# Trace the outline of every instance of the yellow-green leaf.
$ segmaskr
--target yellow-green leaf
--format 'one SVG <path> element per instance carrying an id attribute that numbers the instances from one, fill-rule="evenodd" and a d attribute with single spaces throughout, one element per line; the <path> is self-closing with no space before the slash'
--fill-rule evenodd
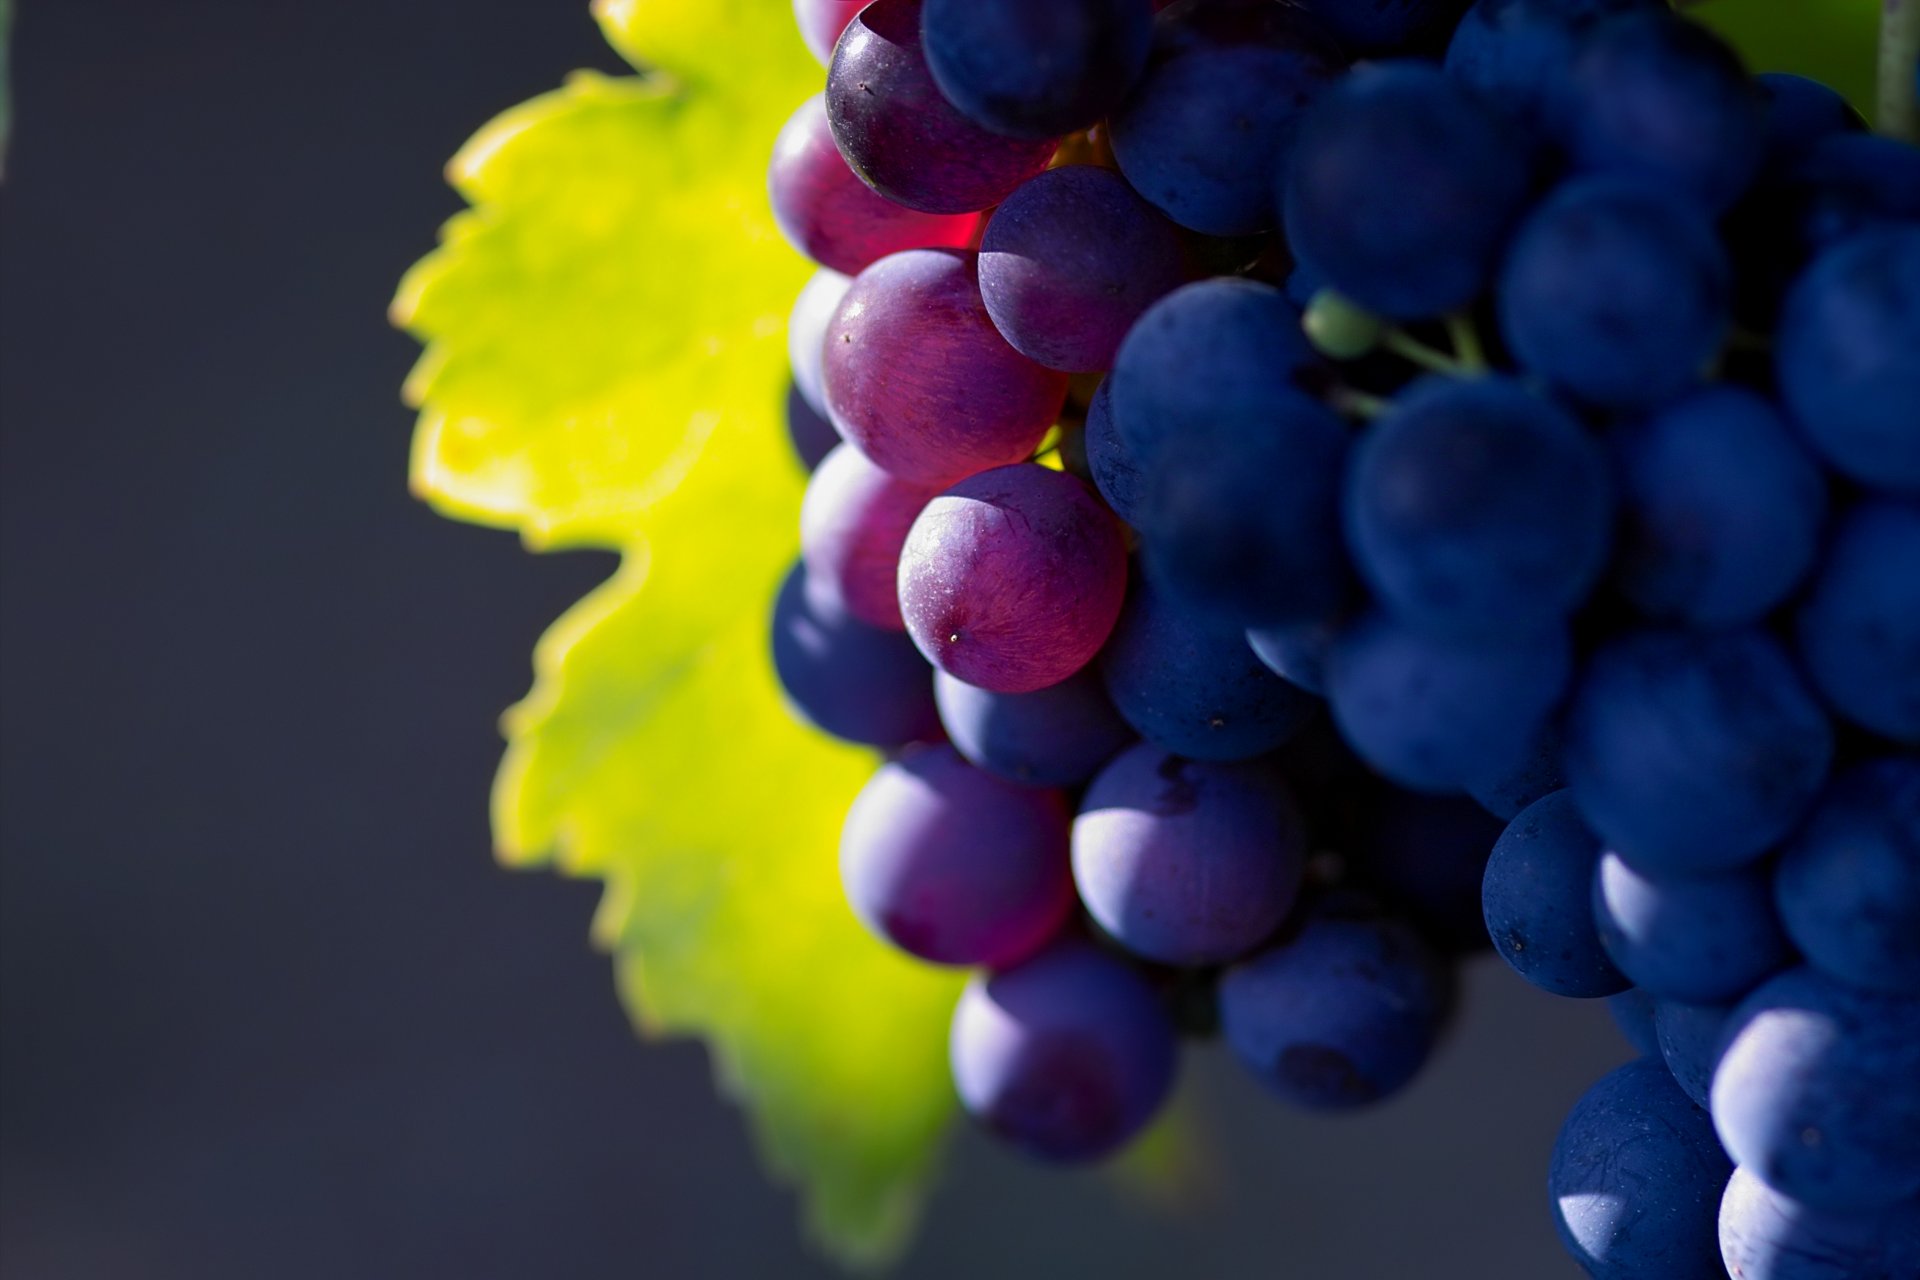
<path id="1" fill-rule="evenodd" d="M 840 897 L 836 859 L 838 822 L 875 761 L 792 720 L 771 669 L 768 614 L 780 574 L 795 553 L 801 477 L 788 452 L 778 409 L 785 380 L 784 317 L 808 267 L 777 238 L 764 198 L 764 165 L 778 127 L 821 77 L 792 32 L 787 0 L 628 0 L 595 6 L 608 38 L 633 62 L 665 68 L 630 79 L 588 74 L 489 123 L 454 159 L 449 176 L 473 207 L 447 225 L 441 246 L 402 282 L 393 315 L 428 345 L 407 389 L 421 410 L 412 471 L 415 489 L 447 514 L 517 529 L 535 546 L 589 543 L 622 549 L 622 570 L 557 622 L 536 650 L 534 691 L 504 718 L 510 745 L 495 787 L 494 818 L 500 857 L 606 881 L 595 937 L 615 952 L 621 990 L 643 1030 L 705 1037 L 724 1085 L 747 1105 L 770 1162 L 800 1182 L 813 1226 L 847 1257 L 880 1258 L 906 1237 L 953 1103 L 943 1041 L 959 978 L 904 959 L 865 935 Z"/>
<path id="2" fill-rule="evenodd" d="M 1874 114 L 1876 47 L 1881 0 L 1708 0 L 1688 8 L 1688 15 L 1713 26 L 1738 47 L 1752 72 L 1790 72 L 1821 80 L 1839 91 L 1870 120 Z"/>

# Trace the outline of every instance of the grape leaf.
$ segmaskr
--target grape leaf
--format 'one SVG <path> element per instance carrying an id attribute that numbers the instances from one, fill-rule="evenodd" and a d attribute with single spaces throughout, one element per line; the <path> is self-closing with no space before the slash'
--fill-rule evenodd
<path id="1" fill-rule="evenodd" d="M 412 466 L 415 490 L 448 515 L 518 529 L 534 547 L 591 544 L 622 549 L 622 569 L 555 624 L 536 649 L 534 691 L 504 718 L 510 746 L 495 785 L 494 826 L 501 859 L 606 881 L 595 939 L 614 951 L 622 992 L 643 1031 L 706 1037 L 724 1086 L 747 1104 L 771 1165 L 802 1183 L 813 1227 L 846 1257 L 878 1259 L 905 1240 L 953 1103 L 943 1043 L 959 977 L 901 958 L 864 934 L 839 895 L 836 854 L 838 821 L 875 759 L 797 724 L 784 707 L 768 654 L 768 614 L 779 576 L 795 553 L 801 476 L 789 456 L 778 411 L 785 378 L 784 316 L 808 268 L 777 237 L 764 198 L 764 164 L 780 124 L 821 77 L 792 32 L 786 0 L 629 0 L 595 6 L 607 38 L 644 72 L 637 79 L 584 74 L 486 125 L 450 164 L 450 178 L 473 207 L 448 223 L 441 246 L 403 280 L 392 314 L 427 345 L 406 392 L 421 410 Z"/>
<path id="2" fill-rule="evenodd" d="M 1687 8 L 1687 15 L 1712 26 L 1737 47 L 1752 72 L 1790 72 L 1823 81 L 1840 92 L 1869 119 L 1874 118 L 1876 47 L 1881 0 L 1804 0 L 1788 5 L 1776 0 L 1707 0 Z"/>

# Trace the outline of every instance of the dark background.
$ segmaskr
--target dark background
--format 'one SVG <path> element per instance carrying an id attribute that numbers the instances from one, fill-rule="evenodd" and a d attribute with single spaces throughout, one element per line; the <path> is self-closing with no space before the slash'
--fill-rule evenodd
<path id="1" fill-rule="evenodd" d="M 25 0 L 16 22 L 16 131 L 0 197 L 0 717 L 0 1268 L 9 1280 L 160 1280 L 832 1275 L 796 1235 L 792 1196 L 759 1175 L 740 1117 L 715 1098 L 701 1048 L 636 1041 L 615 1001 L 607 963 L 585 945 L 592 887 L 499 871 L 489 859 L 485 795 L 499 748 L 493 717 L 528 685 L 528 650 L 542 627 L 610 568 L 602 556 L 528 557 L 510 537 L 439 521 L 404 494 L 409 419 L 395 392 L 416 351 L 382 316 L 394 283 L 455 206 L 440 165 L 483 120 L 584 64 L 614 68 L 580 0 Z M 1216 1052 L 1194 1055 L 1189 1071 L 1220 1151 L 1216 1174 L 1183 1214 L 1145 1206 L 1100 1176 L 1027 1168 L 966 1133 L 904 1276 L 1571 1277 L 1552 1239 L 1543 1185 L 1546 1154 L 1564 1107 L 1625 1050 L 1598 1007 L 1548 1000 L 1484 961 L 1471 973 L 1468 1015 L 1434 1068 L 1406 1098 L 1355 1120 L 1302 1119 L 1265 1102 Z"/>

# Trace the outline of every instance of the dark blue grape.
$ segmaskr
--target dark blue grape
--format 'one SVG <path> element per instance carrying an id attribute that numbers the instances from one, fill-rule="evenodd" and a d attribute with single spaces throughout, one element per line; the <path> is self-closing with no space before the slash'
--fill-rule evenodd
<path id="1" fill-rule="evenodd" d="M 1470 772 L 1465 781 L 1467 792 L 1491 815 L 1509 821 L 1529 805 L 1566 785 L 1562 754 L 1563 737 L 1558 724 L 1554 723 L 1542 729 L 1519 762 L 1506 768 L 1483 772 Z"/>
<path id="2" fill-rule="evenodd" d="M 1622 494 L 1622 520 L 1614 573 L 1622 590 L 1647 618 L 1712 628 L 1756 622 L 1787 597 L 1813 564 L 1826 511 L 1826 486 L 1819 468 L 1772 406 L 1752 393 L 1733 386 L 1715 386 L 1661 409 L 1647 420 L 1617 429 L 1610 436 Z"/>
<path id="3" fill-rule="evenodd" d="M 1909 1280 L 1920 1272 L 1920 1200 L 1883 1210 L 1851 1213 L 1814 1210 L 1772 1189 L 1746 1168 L 1736 1168 L 1725 1192 L 1718 1219 L 1721 1256 L 1728 1274 L 1744 1280 Z"/>
<path id="4" fill-rule="evenodd" d="M 1611 851 L 1600 859 L 1591 884 L 1592 915 L 1602 944 L 1613 963 L 1639 987 L 1657 998 L 1703 1004 L 1735 1001 L 1792 960 L 1793 954 L 1773 907 L 1768 876 L 1756 868 L 1707 875 L 1654 878 L 1636 871 Z"/>
<path id="5" fill-rule="evenodd" d="M 1358 54 L 1377 56 L 1425 44 L 1451 30 L 1472 0 L 1306 0 L 1306 8 L 1324 23 L 1347 48 Z"/>
<path id="6" fill-rule="evenodd" d="M 1044 787 L 1069 787 L 1086 782 L 1099 768 L 1134 740 L 1133 732 L 1114 710 L 1095 672 L 1089 667 L 1058 684 L 1029 693 L 997 693 L 971 686 L 944 672 L 935 673 L 935 696 L 943 725 L 953 745 L 976 766 L 1013 781 Z"/>
<path id="7" fill-rule="evenodd" d="M 1311 693 L 1325 696 L 1325 669 L 1335 642 L 1346 621 L 1339 614 L 1299 623 L 1249 628 L 1246 639 L 1256 655 L 1267 667 L 1293 684 Z"/>
<path id="8" fill-rule="evenodd" d="M 1157 20 L 1149 67 L 1132 94 L 1108 122 L 1115 159 L 1133 187 L 1178 224 L 1211 236 L 1237 236 L 1267 230 L 1279 222 L 1273 191 L 1305 107 L 1344 70 L 1344 56 L 1320 27 L 1289 6 L 1187 0 Z"/>
<path id="9" fill-rule="evenodd" d="M 1764 160 L 1769 169 L 1785 166 L 1802 155 L 1816 143 L 1829 136 L 1862 131 L 1866 123 L 1840 93 L 1824 83 L 1791 73 L 1767 72 L 1754 77 L 1764 99 Z"/>
<path id="10" fill-rule="evenodd" d="M 1125 963 L 1079 940 L 1061 941 L 1017 968 L 972 979 L 956 1008 L 950 1039 L 951 1068 L 961 1103 L 984 1127 L 1031 1156 L 1060 1163 L 1094 1160 L 1113 1152 L 1137 1134 L 1162 1106 L 1173 1084 L 1177 1046 L 1174 1029 L 1151 987 Z"/>
<path id="11" fill-rule="evenodd" d="M 816 468 L 829 452 L 842 441 L 829 420 L 808 403 L 797 379 L 790 382 L 785 405 L 789 439 L 795 455 L 809 472 Z"/>
<path id="12" fill-rule="evenodd" d="M 1271 672 L 1254 655 L 1241 630 L 1220 625 L 1173 598 L 1137 574 L 1123 611 L 1099 660 L 1102 678 L 1118 712 L 1143 738 L 1169 752 L 1199 760 L 1245 760 L 1278 747 L 1303 725 L 1317 705 L 1312 697 Z"/>
<path id="13" fill-rule="evenodd" d="M 1259 765 L 1191 762 L 1143 743 L 1113 760 L 1090 784 L 1073 827 L 1072 871 L 1081 898 L 1094 920 L 1130 953 L 1176 967 L 1215 964 L 1241 957 L 1272 935 L 1292 907 L 1302 883 L 1307 835 L 1291 797 L 1276 775 Z"/>
<path id="14" fill-rule="evenodd" d="M 837 43 L 827 81 L 826 104 L 834 140 L 853 172 L 880 194 L 911 209 L 944 214 L 976 212 L 996 204 L 1023 181 L 1045 168 L 1055 149 L 1053 140 L 1015 140 L 986 130 L 957 111 L 940 92 L 926 62 L 920 39 L 921 0 L 875 0 L 850 21 Z"/>
<path id="15" fill-rule="evenodd" d="M 937 964 L 1007 966 L 1032 955 L 1057 932 L 1072 910 L 1068 807 L 1061 793 L 1023 787 L 978 770 L 947 745 L 918 748 L 882 766 L 853 801 L 842 830 L 840 852 L 841 881 L 853 911 L 874 934 L 920 958 Z"/>
<path id="16" fill-rule="evenodd" d="M 1582 34 L 1599 20 L 1617 13 L 1666 7 L 1663 0 L 1478 0 L 1455 28 L 1445 59 L 1446 71 L 1529 131 L 1541 130 L 1550 96 L 1566 79 Z"/>
<path id="17" fill-rule="evenodd" d="M 1889 757 L 1863 762 L 1835 778 L 1809 818 L 1784 849 L 1775 875 L 1775 901 L 1787 932 L 1816 969 L 1860 988 L 1920 997 L 1920 759 Z"/>
<path id="18" fill-rule="evenodd" d="M 1337 724 L 1353 749 L 1374 767 L 1403 786 L 1427 792 L 1462 791 L 1466 778 L 1519 766 L 1567 689 L 1572 669 L 1571 643 L 1563 627 L 1475 640 L 1457 640 L 1415 630 L 1377 612 L 1351 625 L 1336 642 L 1327 667 L 1327 694 Z"/>
<path id="19" fill-rule="evenodd" d="M 1877 995 L 1850 989 L 1803 967 L 1779 975 L 1751 994 L 1733 1013 L 1711 1093 L 1712 1112 L 1722 1144 L 1734 1159 L 1781 1193 L 1814 1208 L 1845 1211 L 1879 1209 L 1920 1194 L 1920 1000 Z"/>
<path id="20" fill-rule="evenodd" d="M 1564 184 L 1532 213 L 1515 237 L 1500 277 L 1497 294 L 1501 328 L 1520 365 L 1582 400 L 1615 409 L 1647 408 L 1675 398 L 1694 382 L 1720 345 L 1729 323 L 1729 266 L 1711 222 L 1698 208 L 1671 192 L 1629 178 L 1593 177 Z"/>
<path id="21" fill-rule="evenodd" d="M 1483 883 L 1491 850 L 1505 826 L 1466 797 L 1424 795 L 1386 787 L 1367 799 L 1349 838 L 1355 878 L 1419 928 L 1422 934 L 1451 956 L 1481 951 L 1490 945 L 1483 913 Z"/>
<path id="22" fill-rule="evenodd" d="M 1527 149 L 1507 123 L 1429 63 L 1404 62 L 1361 68 L 1322 97 L 1302 122 L 1290 165 L 1282 174 L 1285 228 L 1298 259 L 1363 308 L 1397 319 L 1425 318 L 1464 307 L 1480 293 L 1527 199 L 1530 177 Z"/>
<path id="23" fill-rule="evenodd" d="M 1018 138 L 1047 140 L 1092 125 L 1120 103 L 1145 66 L 1152 32 L 1152 9 L 1147 0 L 925 0 L 920 26 L 927 64 L 943 95 L 967 118 L 997 133 Z"/>
<path id="24" fill-rule="evenodd" d="M 1651 996 L 1637 988 L 1629 989 L 1606 1000 L 1608 1011 L 1622 1035 L 1639 1054 L 1658 1059 L 1660 1054 L 1655 1023 L 1656 1002 Z"/>
<path id="25" fill-rule="evenodd" d="M 1820 257 L 1793 288 L 1783 309 L 1775 347 L 1777 373 L 1785 402 L 1817 451 L 1833 466 L 1867 486 L 1920 496 L 1920 361 L 1920 225 L 1874 230 L 1847 242 Z"/>
<path id="26" fill-rule="evenodd" d="M 1343 1111 L 1379 1102 L 1408 1084 L 1428 1059 L 1444 1021 L 1452 990 L 1444 963 L 1406 923 L 1389 916 L 1342 908 L 1315 911 L 1297 933 L 1284 942 L 1226 970 L 1220 977 L 1219 1007 L 1222 1032 L 1230 1049 L 1260 1082 L 1283 1101 L 1308 1110 Z"/>
<path id="27" fill-rule="evenodd" d="M 778 678 L 792 708 L 824 732 L 849 741 L 889 748 L 920 740 L 937 740 L 941 732 L 933 699 L 932 672 L 905 635 L 865 625 L 850 617 L 830 598 L 807 590 L 803 565 L 796 564 L 785 580 L 773 609 L 772 652 Z"/>
<path id="28" fill-rule="evenodd" d="M 1679 1001 L 1661 1000 L 1655 1005 L 1654 1024 L 1660 1055 L 1677 1084 L 1698 1107 L 1708 1107 L 1712 1077 L 1718 1062 L 1720 1041 L 1733 1006 L 1683 1003 Z"/>
<path id="29" fill-rule="evenodd" d="M 1779 645 L 1759 631 L 1739 630 L 1717 633 L 1633 632 L 1609 642 L 1592 656 L 1576 686 L 1566 723 L 1565 758 L 1570 784 L 1584 815 L 1610 847 L 1650 872 L 1675 876 L 1731 869 L 1752 860 L 1792 831 L 1819 792 L 1835 749 L 1833 727 Z"/>
<path id="30" fill-rule="evenodd" d="M 1601 845 L 1577 811 L 1569 791 L 1548 795 L 1519 813 L 1495 844 L 1483 875 L 1483 904 L 1486 926 L 1496 952 L 1526 981 L 1556 995 L 1591 998 L 1614 995 L 1633 985 L 1608 959 L 1598 937 L 1591 907 L 1591 882 Z"/>
<path id="31" fill-rule="evenodd" d="M 1120 518 L 1131 526 L 1137 524 L 1144 497 L 1145 478 L 1131 452 L 1119 435 L 1111 409 L 1111 378 L 1102 380 L 1088 404 L 1083 438 L 1089 472 L 1102 497 Z"/>
<path id="32" fill-rule="evenodd" d="M 1696 200 L 1708 214 L 1718 214 L 1732 204 L 1753 180 L 1763 157 L 1766 125 L 1764 102 L 1731 46 L 1704 26 L 1655 10 L 1617 15 L 1596 26 L 1584 39 L 1563 82 L 1549 97 L 1554 129 L 1576 170 L 1633 176 Z"/>
<path id="33" fill-rule="evenodd" d="M 1183 246 L 1175 229 L 1111 170 L 1083 164 L 1054 168 L 1026 182 L 993 212 L 980 245 L 979 286 L 994 324 L 1013 347 L 1044 366 L 1070 372 L 1108 369 L 1127 330 L 1150 305 L 1183 283 L 1187 275 Z"/>
<path id="34" fill-rule="evenodd" d="M 1890 500 L 1863 501 L 1839 519 L 1796 619 L 1799 651 L 1820 694 L 1840 715 L 1877 732 L 1906 743 L 1920 743 L 1920 571 L 1920 505 Z"/>
<path id="35" fill-rule="evenodd" d="M 1606 563 L 1612 514 L 1612 486 L 1601 446 L 1562 410 L 1503 377 L 1462 381 L 1432 377 L 1409 390 L 1360 438 L 1348 473 L 1344 513 L 1347 542 L 1360 573 L 1392 614 L 1424 629 L 1451 635 L 1493 635 L 1546 628 L 1566 619 L 1585 598 Z"/>
<path id="36" fill-rule="evenodd" d="M 1709 1116 L 1686 1097 L 1656 1056 L 1627 1063 L 1599 1081 L 1574 1105 L 1554 1145 L 1548 1180 L 1561 1242 L 1593 1280 L 1648 1280 L 1652 1277 L 1708 1277 L 1717 1273 L 1716 1208 L 1732 1167 L 1717 1145 Z"/>

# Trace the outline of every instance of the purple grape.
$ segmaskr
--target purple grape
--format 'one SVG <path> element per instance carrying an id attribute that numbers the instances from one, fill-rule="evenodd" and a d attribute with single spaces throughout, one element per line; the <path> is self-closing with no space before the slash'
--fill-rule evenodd
<path id="1" fill-rule="evenodd" d="M 1174 1028 L 1151 987 L 1123 961 L 1079 940 L 1064 940 L 1014 969 L 973 978 L 956 1007 L 950 1039 L 952 1073 L 962 1105 L 985 1127 L 1029 1155 L 1056 1162 L 1090 1161 L 1111 1153 L 1137 1135 L 1164 1103 L 1174 1080 L 1177 1046 Z"/>
<path id="2" fill-rule="evenodd" d="M 1592 878 L 1593 917 L 1608 956 L 1634 983 L 1657 998 L 1700 1004 L 1736 1001 L 1764 979 L 1790 963 L 1794 956 L 1773 907 L 1768 876 L 1757 868 L 1682 877 L 1651 877 L 1635 869 L 1614 852 L 1602 856 Z"/>
<path id="3" fill-rule="evenodd" d="M 1000 693 L 1026 693 L 1058 683 L 1084 667 L 1105 642 L 1118 617 L 1126 593 L 1127 560 L 1121 527 L 1081 480 L 1031 463 L 993 469 L 963 481 L 930 502 L 912 526 L 902 553 L 899 578 L 900 601 L 909 636 L 935 666 L 972 685 Z"/>
<path id="4" fill-rule="evenodd" d="M 1835 745 L 1832 725 L 1779 645 L 1757 629 L 1711 633 L 1648 631 L 1628 633 L 1605 644 L 1589 658 L 1567 713 L 1565 758 L 1571 787 L 1583 813 L 1608 846 L 1648 871 L 1672 876 L 1730 870 L 1755 859 L 1796 827 L 1824 783 Z"/>
<path id="5" fill-rule="evenodd" d="M 1067 387 L 1066 375 L 1040 367 L 1010 347 L 994 326 L 979 293 L 976 253 L 956 250 L 911 250 L 881 259 L 857 276 L 835 312 L 828 330 L 824 359 L 824 383 L 830 415 L 841 434 L 879 465 L 911 484 L 942 489 L 976 472 L 1028 458 L 1062 411 Z"/>
<path id="6" fill-rule="evenodd" d="M 1648 1280 L 1652 1277 L 1706 1278 L 1718 1272 L 1715 1212 L 1732 1167 L 1716 1144 L 1710 1118 L 1684 1095 L 1657 1056 L 1628 1063 L 1597 1082 L 1572 1108 L 1554 1144 L 1548 1180 L 1558 1233 L 1564 1246 L 1593 1280 Z"/>
<path id="7" fill-rule="evenodd" d="M 870 0 L 792 0 L 795 22 L 806 45 L 823 66 L 830 65 L 836 43 L 843 30 Z"/>
<path id="8" fill-rule="evenodd" d="M 1554 91 L 1549 106 L 1555 130 L 1576 170 L 1632 176 L 1694 200 L 1709 214 L 1718 215 L 1738 198 L 1758 172 L 1765 144 L 1765 96 L 1753 85 L 1734 50 L 1709 29 L 1663 11 L 1642 11 L 1619 15 L 1597 25 L 1585 38 L 1564 80 Z"/>
<path id="9" fill-rule="evenodd" d="M 1920 996 L 1920 761 L 1907 756 L 1866 760 L 1836 778 L 1783 852 L 1775 874 L 1774 899 L 1787 932 L 1815 968 L 1852 985 L 1891 994 Z"/>
<path id="10" fill-rule="evenodd" d="M 1146 0 L 926 0 L 922 21 L 923 46 L 930 71 L 944 96 L 969 119 L 1001 135 L 1030 139 L 1053 138 L 1094 125 L 1122 101 L 1145 65 L 1152 31 L 1152 9 Z"/>
<path id="11" fill-rule="evenodd" d="M 1881 1210 L 1849 1213 L 1812 1209 L 1772 1189 L 1747 1168 L 1736 1168 L 1724 1194 L 1719 1214 L 1719 1239 L 1722 1259 L 1728 1274 L 1743 1280 L 1909 1280 L 1920 1273 L 1920 1200 Z"/>
<path id="12" fill-rule="evenodd" d="M 1848 988 L 1803 967 L 1778 975 L 1750 995 L 1733 1013 L 1711 1089 L 1712 1114 L 1723 1146 L 1734 1159 L 1776 1190 L 1815 1209 L 1845 1211 L 1878 1209 L 1920 1194 L 1920 1000 L 1876 995 Z"/>
<path id="13" fill-rule="evenodd" d="M 1219 1002 L 1222 1030 L 1229 1047 L 1262 1084 L 1286 1103 L 1312 1110 L 1346 1110 L 1378 1102 L 1410 1082 L 1428 1058 L 1438 1038 L 1451 997 L 1451 983 L 1443 963 L 1405 922 L 1344 903 L 1316 910 L 1294 937 L 1228 969 L 1220 977 Z"/>
<path id="14" fill-rule="evenodd" d="M 901 550 L 914 520 L 937 492 L 905 483 L 877 466 L 851 444 L 841 444 L 828 454 L 811 478 L 801 510 L 801 548 L 811 582 L 834 593 L 850 614 L 868 625 L 899 631 L 906 629 L 900 610 L 897 581 Z"/>
<path id="15" fill-rule="evenodd" d="M 1544 797 L 1519 813 L 1495 843 L 1483 877 L 1483 907 L 1486 926 L 1496 952 L 1526 981 L 1554 994 L 1582 998 L 1610 997 L 1634 984 L 1612 964 L 1600 942 L 1591 905 L 1592 872 L 1601 852 L 1599 841 L 1580 816 L 1569 792 L 1563 790 Z"/>
<path id="16" fill-rule="evenodd" d="M 769 177 L 769 190 L 775 222 L 790 244 L 822 266 L 851 275 L 890 253 L 920 247 L 968 247 L 980 227 L 977 214 L 939 215 L 915 212 L 877 194 L 854 175 L 834 145 L 822 95 L 803 102 L 777 137 Z"/>
<path id="17" fill-rule="evenodd" d="M 1649 419 L 1615 429 L 1609 436 L 1623 493 L 1621 530 L 1614 571 L 1620 587 L 1646 617 L 1710 628 L 1755 623 L 1785 599 L 1813 565 L 1826 510 L 1826 486 L 1821 470 L 1769 403 L 1739 387 L 1715 386 L 1663 407 Z"/>
<path id="18" fill-rule="evenodd" d="M 1348 626 L 1334 646 L 1327 667 L 1328 700 L 1343 735 L 1361 757 L 1399 784 L 1420 791 L 1442 793 L 1463 790 L 1468 779 L 1521 766 L 1567 689 L 1572 670 L 1571 642 L 1564 627 L 1474 640 L 1457 640 L 1417 631 L 1377 611 Z"/>
<path id="19" fill-rule="evenodd" d="M 997 693 L 974 687 L 942 671 L 935 674 L 935 696 L 943 724 L 953 745 L 976 766 L 1016 782 L 1037 786 L 1068 787 L 1082 784 L 1135 739 L 1131 729 L 1115 710 L 1091 666 L 1055 685 L 1028 693 Z"/>
<path id="20" fill-rule="evenodd" d="M 1070 371 L 1107 370 L 1127 330 L 1150 305 L 1185 282 L 1187 271 L 1183 246 L 1173 226 L 1112 171 L 1087 165 L 1054 168 L 1026 182 L 993 212 L 980 244 L 979 280 L 986 306 L 1000 332 L 1014 348 L 1048 368 Z"/>
<path id="21" fill-rule="evenodd" d="M 917 748 L 880 768 L 856 797 L 842 829 L 840 853 L 841 880 L 854 912 L 873 933 L 917 957 L 939 964 L 1007 966 L 1031 956 L 1053 936 L 1070 915 L 1073 900 L 1069 861 L 1069 810 L 1061 793 L 1019 786 L 974 768 L 948 745 Z"/>
<path id="22" fill-rule="evenodd" d="M 789 319 L 788 344 L 790 371 L 796 391 L 808 407 L 831 424 L 824 384 L 824 361 L 826 333 L 835 313 L 851 285 L 851 279 L 838 272 L 822 269 L 812 275 L 797 296 Z"/>
<path id="23" fill-rule="evenodd" d="M 933 698 L 932 675 L 924 659 L 904 635 L 867 626 L 848 616 L 831 594 L 810 590 L 802 564 L 796 564 L 785 579 L 772 612 L 772 652 L 776 673 L 790 705 L 802 717 L 828 734 L 845 740 L 885 748 L 940 738 L 941 729 Z"/>
<path id="24" fill-rule="evenodd" d="M 1116 758 L 1092 781 L 1074 821 L 1071 859 L 1080 899 L 1098 924 L 1133 955 L 1171 965 L 1195 966 L 1219 963 L 1244 955 L 1269 937 L 1286 917 L 1301 888 L 1307 835 L 1289 793 L 1277 777 L 1260 765 L 1195 762 L 1142 743 Z"/>
<path id="25" fill-rule="evenodd" d="M 855 174 L 880 194 L 911 209 L 940 214 L 976 213 L 1000 202 L 1022 182 L 1045 168 L 1055 149 L 1055 140 L 1025 141 L 1000 136 L 968 120 L 940 93 L 926 62 L 920 39 L 922 0 L 874 0 L 848 24 L 835 49 L 827 82 L 826 106 L 835 142 Z"/>
<path id="26" fill-rule="evenodd" d="M 1898 741 L 1920 745 L 1920 572 L 1920 503 L 1885 500 L 1861 501 L 1838 520 L 1795 621 L 1799 653 L 1812 680 L 1827 704 L 1843 717 Z"/>

